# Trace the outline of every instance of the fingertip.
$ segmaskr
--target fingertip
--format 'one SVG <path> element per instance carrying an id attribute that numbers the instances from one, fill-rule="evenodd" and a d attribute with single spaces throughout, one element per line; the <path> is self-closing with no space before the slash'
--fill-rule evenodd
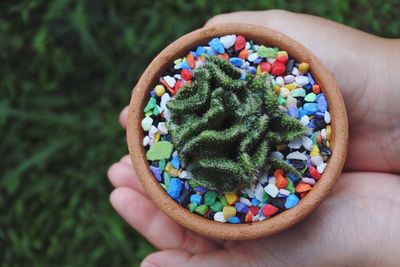
<path id="1" fill-rule="evenodd" d="M 124 129 L 126 129 L 127 122 L 128 110 L 128 106 L 126 106 L 121 112 L 119 116 L 119 122 Z"/>
<path id="2" fill-rule="evenodd" d="M 132 166 L 132 162 L 130 156 L 131 155 L 127 155 L 123 156 L 120 160 L 120 162 L 127 165 Z"/>
<path id="3" fill-rule="evenodd" d="M 153 253 L 147 256 L 143 261 L 140 266 L 143 267 L 155 267 L 166 266 L 164 267 L 173 266 L 189 266 L 190 259 L 192 254 L 188 252 L 181 250 L 163 250 L 165 251 L 161 251 Z"/>
<path id="4" fill-rule="evenodd" d="M 112 185 L 115 186 L 115 181 L 114 181 L 116 176 L 117 175 L 115 175 L 118 170 L 118 166 L 121 164 L 119 162 L 115 162 L 117 163 L 113 163 L 108 169 L 107 172 L 107 176 Z"/>

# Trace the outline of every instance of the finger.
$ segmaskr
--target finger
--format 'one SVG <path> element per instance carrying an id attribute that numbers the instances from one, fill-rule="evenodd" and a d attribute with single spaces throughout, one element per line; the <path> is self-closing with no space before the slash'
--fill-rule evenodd
<path id="1" fill-rule="evenodd" d="M 132 166 L 132 162 L 130 156 L 131 155 L 127 155 L 123 156 L 120 160 L 120 162 L 130 166 Z"/>
<path id="2" fill-rule="evenodd" d="M 150 200 L 142 194 L 130 188 L 124 187 L 119 187 L 113 191 L 110 197 L 110 201 L 115 210 L 134 228 L 154 245 L 160 249 L 183 249 L 194 253 L 198 253 L 211 250 L 217 247 L 213 242 L 191 232 L 187 230 L 175 222 L 165 214 Z"/>
<path id="3" fill-rule="evenodd" d="M 132 189 L 144 195 L 146 193 L 145 192 L 132 166 L 122 162 L 118 162 L 116 163 L 115 163 L 109 168 L 108 173 L 108 177 L 113 186 L 117 188 L 120 187 L 127 187 Z"/>
<path id="4" fill-rule="evenodd" d="M 126 106 L 121 112 L 119 116 L 119 122 L 124 129 L 126 129 L 127 121 L 128 110 L 128 106 Z"/>

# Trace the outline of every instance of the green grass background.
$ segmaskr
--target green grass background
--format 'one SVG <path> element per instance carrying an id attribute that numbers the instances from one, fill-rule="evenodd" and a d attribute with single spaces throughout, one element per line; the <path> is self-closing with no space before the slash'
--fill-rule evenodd
<path id="1" fill-rule="evenodd" d="M 353 1 L 314 0 L 302 1 L 277 0 L 243 1 L 222 0 L 216 1 L 194 1 L 172 0 L 158 1 L 136 0 L 105 1 L 83 0 L 24 0 L 20 1 L 1 1 L 0 6 L 0 260 L 0 266 L 138 266 L 141 259 L 155 249 L 117 216 L 108 202 L 108 196 L 112 189 L 106 178 L 107 167 L 127 152 L 123 131 L 117 123 L 117 116 L 121 108 L 128 103 L 131 89 L 149 62 L 162 48 L 181 35 L 202 26 L 205 21 L 215 14 L 240 10 L 258 10 L 279 8 L 319 15 L 384 37 L 400 37 L 400 0 L 380 1 L 357 0 Z"/>

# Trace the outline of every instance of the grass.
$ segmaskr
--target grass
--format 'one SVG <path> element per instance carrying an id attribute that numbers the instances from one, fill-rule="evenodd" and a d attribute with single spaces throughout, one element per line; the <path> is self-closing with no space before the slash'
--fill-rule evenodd
<path id="1" fill-rule="evenodd" d="M 156 1 L 32 0 L 0 2 L 0 237 L 0 262 L 6 266 L 136 266 L 154 248 L 117 216 L 108 202 L 108 196 L 112 189 L 106 178 L 106 171 L 109 165 L 127 153 L 123 130 L 118 126 L 117 117 L 121 108 L 128 103 L 131 89 L 151 59 L 168 43 L 185 33 L 199 27 L 214 14 L 244 9 L 259 10 L 274 8 L 281 8 L 323 16 L 381 36 L 400 37 L 400 22 L 397 17 L 400 11 L 399 0 L 372 3 L 366 0 L 348 1 L 264 1 L 227 1 L 194 1 L 172 0 Z"/>

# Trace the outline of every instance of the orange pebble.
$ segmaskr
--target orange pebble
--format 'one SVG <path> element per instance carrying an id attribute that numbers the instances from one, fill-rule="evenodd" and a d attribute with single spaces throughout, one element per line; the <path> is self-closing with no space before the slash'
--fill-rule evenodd
<path id="1" fill-rule="evenodd" d="M 250 223 L 248 222 L 252 222 L 253 218 L 253 215 L 250 211 L 246 214 L 245 218 L 245 222 Z"/>
<path id="2" fill-rule="evenodd" d="M 296 186 L 296 192 L 301 193 L 309 191 L 312 189 L 311 185 L 301 182 Z"/>
<path id="3" fill-rule="evenodd" d="M 239 53 L 238 57 L 245 60 L 246 59 L 247 59 L 249 55 L 249 51 L 245 49 L 244 49 Z"/>
<path id="4" fill-rule="evenodd" d="M 193 69 L 195 66 L 195 60 L 193 54 L 189 53 L 186 58 L 187 62 L 189 66 L 189 67 Z"/>
<path id="5" fill-rule="evenodd" d="M 229 60 L 229 57 L 227 53 L 223 53 L 225 54 L 219 54 L 217 55 L 220 59 L 221 58 L 225 60 Z"/>
<path id="6" fill-rule="evenodd" d="M 304 193 L 300 193 L 300 198 L 304 198 L 307 194 L 309 192 L 302 192 Z"/>
<path id="7" fill-rule="evenodd" d="M 312 87 L 312 91 L 316 94 L 319 94 L 321 92 L 320 88 L 318 84 L 314 84 Z"/>
<path id="8" fill-rule="evenodd" d="M 276 182 L 275 186 L 279 189 L 285 189 L 288 184 L 288 182 L 286 178 L 282 175 L 278 175 L 276 178 Z"/>
<path id="9" fill-rule="evenodd" d="M 279 176 L 283 176 L 284 175 L 284 171 L 281 169 L 276 169 L 274 173 L 274 177 L 277 178 Z"/>

